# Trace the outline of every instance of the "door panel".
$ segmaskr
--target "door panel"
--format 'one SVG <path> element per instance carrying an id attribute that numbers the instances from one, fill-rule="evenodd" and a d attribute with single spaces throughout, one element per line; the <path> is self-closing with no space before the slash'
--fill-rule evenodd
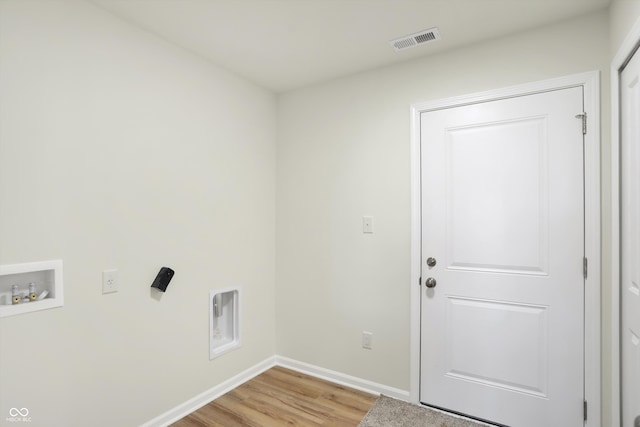
<path id="1" fill-rule="evenodd" d="M 545 118 L 538 117 L 494 123 L 466 126 L 461 129 L 446 129 L 448 184 L 446 198 L 449 202 L 447 213 L 448 238 L 445 243 L 449 251 L 450 268 L 535 274 L 544 274 L 546 268 L 548 231 L 547 190 L 546 132 Z M 518 222 L 507 220 L 517 216 Z M 493 245 L 486 245 L 486 241 L 495 241 Z"/>
<path id="2" fill-rule="evenodd" d="M 547 367 L 546 360 L 548 336 L 547 308 L 542 306 L 527 305 L 458 297 L 449 297 L 447 301 L 446 329 L 448 346 L 446 357 L 447 366 L 445 376 L 472 381 L 489 386 L 511 390 L 542 397 L 547 397 Z M 495 351 L 501 346 L 503 340 L 508 341 L 514 350 L 508 352 Z M 500 334 L 487 334 L 486 331 L 496 331 L 501 330 Z M 483 342 L 478 342 L 478 338 L 483 338 Z"/>
<path id="3" fill-rule="evenodd" d="M 620 291 L 621 323 L 621 361 L 622 427 L 637 427 L 634 422 L 640 415 L 640 126 L 638 119 L 640 112 L 640 56 L 636 53 L 621 74 L 621 126 L 620 159 L 621 179 L 620 183 L 621 195 L 620 201 L 621 223 L 620 237 L 621 247 L 621 287 Z"/>
<path id="4" fill-rule="evenodd" d="M 582 111 L 582 88 L 572 88 L 427 112 L 421 116 L 422 223 L 422 258 L 433 257 L 438 261 L 432 268 L 423 263 L 422 278 L 435 278 L 437 286 L 423 289 L 421 300 L 421 375 L 420 398 L 423 403 L 506 425 L 521 427 L 548 425 L 582 426 L 583 378 L 584 242 L 583 139 L 581 121 L 574 117 Z"/>

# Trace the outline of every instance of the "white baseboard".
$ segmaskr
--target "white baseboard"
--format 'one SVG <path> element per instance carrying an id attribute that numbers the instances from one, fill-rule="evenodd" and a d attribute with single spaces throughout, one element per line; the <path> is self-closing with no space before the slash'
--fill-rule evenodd
<path id="1" fill-rule="evenodd" d="M 401 400 L 405 401 L 409 401 L 409 391 L 402 390 L 352 376 L 285 357 L 279 356 L 275 356 L 275 364 L 290 369 L 319 378 L 338 384 L 346 386 L 372 394 L 380 395 L 381 394 Z"/>
<path id="2" fill-rule="evenodd" d="M 165 427 L 177 421 L 233 389 L 237 387 L 274 366 L 280 366 L 335 383 L 376 395 L 383 394 L 400 400 L 409 401 L 409 392 L 345 374 L 277 355 L 270 357 L 235 376 L 221 383 L 168 411 L 145 423 L 140 427 Z"/>
<path id="3" fill-rule="evenodd" d="M 141 427 L 165 427 L 175 422 L 242 384 L 269 369 L 275 365 L 276 356 L 272 356 L 240 373 L 185 402 L 157 417 L 141 425 Z"/>

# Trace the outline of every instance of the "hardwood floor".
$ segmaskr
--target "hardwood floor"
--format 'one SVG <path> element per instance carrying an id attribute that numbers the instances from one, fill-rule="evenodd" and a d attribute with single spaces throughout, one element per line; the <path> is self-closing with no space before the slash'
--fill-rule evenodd
<path id="1" fill-rule="evenodd" d="M 172 427 L 222 427 L 245 426 L 254 427 L 313 426 L 356 427 L 378 397 L 281 367 L 273 367 L 173 424 Z"/>

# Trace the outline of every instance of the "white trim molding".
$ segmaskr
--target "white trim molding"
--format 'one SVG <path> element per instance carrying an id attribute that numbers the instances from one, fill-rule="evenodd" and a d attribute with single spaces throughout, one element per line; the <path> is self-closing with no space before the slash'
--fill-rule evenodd
<path id="1" fill-rule="evenodd" d="M 620 73 L 640 44 L 640 18 L 635 23 L 619 48 L 611 64 L 610 72 L 611 80 L 611 320 L 611 419 L 604 425 L 619 426 L 621 422 L 620 369 L 620 252 L 619 248 L 620 242 L 620 190 L 619 186 L 620 168 L 620 111 L 619 107 L 620 97 Z"/>
<path id="2" fill-rule="evenodd" d="M 275 365 L 276 356 L 272 356 L 223 382 L 207 390 L 170 410 L 147 422 L 141 425 L 141 427 L 165 427 L 177 421 L 209 403 L 219 397 L 253 378 L 269 369 Z"/>
<path id="3" fill-rule="evenodd" d="M 335 371 L 285 357 L 274 355 L 202 393 L 149 421 L 145 423 L 140 427 L 166 427 L 209 403 L 260 374 L 275 366 L 280 366 L 318 378 L 375 395 L 383 394 L 387 396 L 406 401 L 409 399 L 409 392 L 345 374 Z"/>
<path id="4" fill-rule="evenodd" d="M 376 395 L 384 394 L 384 395 L 405 401 L 409 401 L 409 392 L 407 391 L 391 387 L 335 371 L 292 359 L 280 356 L 276 356 L 276 365 L 303 373 L 318 378 L 342 385 L 368 393 Z"/>
<path id="5" fill-rule="evenodd" d="M 415 104 L 411 106 L 411 274 L 410 291 L 411 295 L 410 378 L 410 401 L 415 403 L 419 402 L 420 366 L 420 320 L 421 288 L 418 284 L 422 259 L 420 242 L 421 236 L 420 145 L 420 114 L 425 112 L 450 107 L 454 107 L 492 100 L 496 100 L 573 87 L 582 87 L 584 95 L 584 110 L 588 118 L 588 131 L 585 137 L 585 255 L 588 259 L 589 270 L 585 285 L 584 389 L 585 398 L 589 403 L 589 412 L 585 426 L 599 427 L 602 415 L 601 384 L 601 226 L 600 171 L 600 75 L 598 70 L 574 75 L 463 96 Z"/>

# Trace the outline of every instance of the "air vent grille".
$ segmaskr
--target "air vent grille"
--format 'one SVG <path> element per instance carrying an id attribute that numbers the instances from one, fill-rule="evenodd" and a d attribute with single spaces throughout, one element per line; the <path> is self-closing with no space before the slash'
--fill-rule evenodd
<path id="1" fill-rule="evenodd" d="M 426 30 L 403 37 L 389 41 L 390 45 L 397 51 L 403 50 L 423 44 L 438 40 L 441 38 L 438 28 L 432 28 L 427 30 Z"/>

